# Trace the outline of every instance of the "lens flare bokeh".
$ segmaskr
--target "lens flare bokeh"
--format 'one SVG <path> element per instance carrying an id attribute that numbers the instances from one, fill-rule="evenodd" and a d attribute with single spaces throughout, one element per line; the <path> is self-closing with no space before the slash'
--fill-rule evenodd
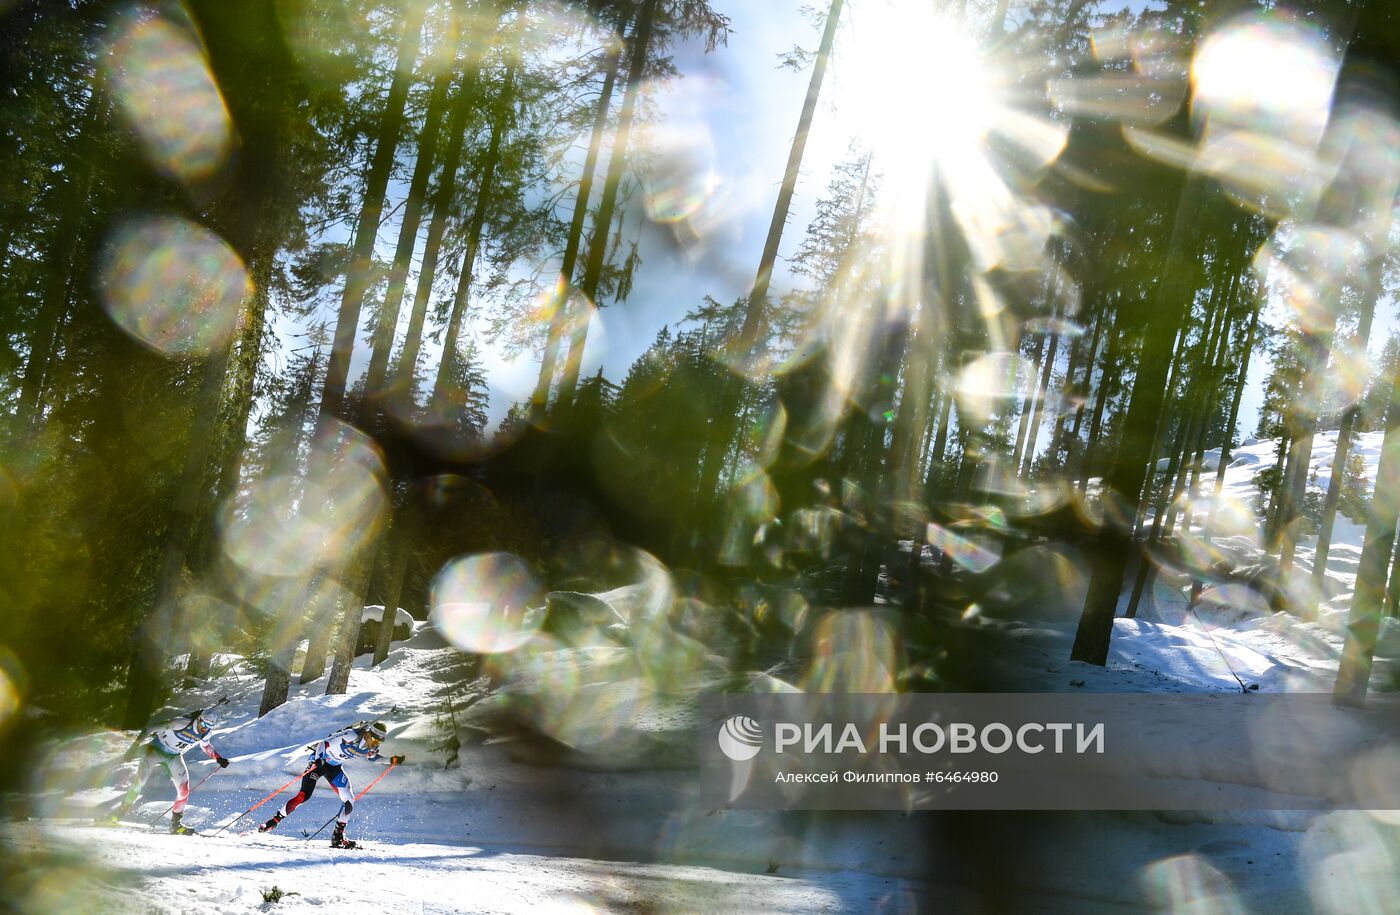
<path id="1" fill-rule="evenodd" d="M 311 441 L 305 468 L 296 465 L 295 461 L 251 482 L 245 502 L 228 506 L 223 522 L 223 548 L 226 556 L 246 572 L 275 576 L 302 576 L 321 564 L 348 557 L 373 540 L 384 521 L 388 506 L 383 458 L 374 440 L 348 425 L 330 422 Z"/>
<path id="2" fill-rule="evenodd" d="M 1307 832 L 1300 853 L 1313 911 L 1330 915 L 1352 912 L 1381 912 L 1392 906 L 1395 873 L 1400 866 L 1394 843 L 1394 829 L 1372 818 L 1365 811 L 1340 811 L 1329 815 L 1324 823 Z"/>
<path id="3" fill-rule="evenodd" d="M 168 356 L 202 356 L 228 345 L 237 329 L 242 305 L 252 293 L 252 281 L 239 255 L 218 236 L 195 223 L 175 216 L 140 216 L 121 221 L 109 232 L 99 261 L 97 283 L 104 310 L 121 329 L 151 349 Z"/>
<path id="4" fill-rule="evenodd" d="M 14 721 L 22 706 L 22 696 L 25 680 L 22 667 L 18 658 L 6 648 L 0 645 L 0 734 L 8 729 Z"/>
<path id="5" fill-rule="evenodd" d="M 956 390 L 959 410 L 983 422 L 990 417 L 998 408 L 1023 399 L 1036 385 L 1036 368 L 1016 352 L 990 352 L 978 356 L 966 364 L 959 373 Z"/>
<path id="6" fill-rule="evenodd" d="M 1245 14 L 1216 26 L 1198 45 L 1191 67 L 1194 116 L 1205 121 L 1207 134 L 1237 129 L 1256 132 L 1303 145 L 1315 144 L 1321 137 L 1329 116 L 1340 60 L 1319 28 L 1283 13 Z"/>
<path id="7" fill-rule="evenodd" d="M 1195 853 L 1170 857 L 1155 862 L 1143 870 L 1138 879 L 1143 890 L 1146 902 L 1156 910 L 1179 915 L 1210 912 L 1214 915 L 1244 915 L 1248 910 L 1238 898 L 1232 882 L 1204 856 Z"/>
<path id="8" fill-rule="evenodd" d="M 894 693 L 900 652 L 897 635 L 888 621 L 873 611 L 849 610 L 828 612 L 812 628 L 811 657 L 801 684 L 804 691 L 814 693 Z"/>
<path id="9" fill-rule="evenodd" d="M 179 181 L 193 183 L 213 176 L 226 161 L 233 144 L 232 123 L 193 26 L 138 7 L 115 19 L 103 45 L 104 72 L 122 111 L 140 139 L 143 152 L 156 168 Z"/>
<path id="10" fill-rule="evenodd" d="M 535 576 L 521 559 L 506 553 L 497 552 L 453 559 L 435 575 L 430 591 L 431 617 L 435 626 L 450 643 L 465 651 L 488 654 L 514 651 L 529 641 L 543 621 L 540 615 L 530 612 L 531 604 L 539 605 L 542 591 Z"/>
<path id="11" fill-rule="evenodd" d="M 648 217 L 656 223 L 687 226 L 697 242 L 707 234 L 715 216 L 707 212 L 721 184 L 716 168 L 717 153 L 709 129 L 702 123 L 674 123 L 650 129 L 644 139 L 650 160 L 644 184 L 645 194 L 644 203 Z"/>
<path id="12" fill-rule="evenodd" d="M 1364 256 L 1364 248 L 1354 236 L 1339 228 L 1312 224 L 1302 225 L 1285 224 L 1276 231 L 1273 238 L 1259 250 L 1255 263 L 1256 270 L 1271 300 L 1284 310 L 1288 320 L 1309 333 L 1327 332 L 1334 326 L 1340 310 L 1343 285 L 1355 276 Z"/>

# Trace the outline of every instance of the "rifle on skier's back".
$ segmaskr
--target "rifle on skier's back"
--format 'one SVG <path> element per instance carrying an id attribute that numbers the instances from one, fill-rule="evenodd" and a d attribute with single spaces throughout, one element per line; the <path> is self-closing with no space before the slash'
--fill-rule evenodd
<path id="1" fill-rule="evenodd" d="M 122 761 L 129 761 L 139 756 L 145 746 L 150 740 L 156 731 L 172 725 L 176 722 L 183 721 L 192 722 L 204 714 L 228 703 L 230 698 L 225 694 L 210 705 L 200 707 L 186 714 L 177 716 L 163 721 L 154 726 L 148 726 L 142 729 L 134 741 L 122 755 Z"/>

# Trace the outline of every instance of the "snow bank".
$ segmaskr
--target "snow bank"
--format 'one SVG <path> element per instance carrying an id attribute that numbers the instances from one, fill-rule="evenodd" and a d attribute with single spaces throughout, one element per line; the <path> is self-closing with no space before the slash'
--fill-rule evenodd
<path id="1" fill-rule="evenodd" d="M 371 605 L 363 608 L 360 627 L 355 650 L 357 655 L 375 650 L 379 629 L 386 609 L 381 605 Z M 391 636 L 391 642 L 408 639 L 415 630 L 416 622 L 412 616 L 400 607 L 395 614 L 394 630 Z"/>
<path id="2" fill-rule="evenodd" d="M 385 609 L 382 605 L 370 605 L 363 608 L 361 620 L 361 625 L 373 621 L 377 623 L 381 622 Z M 416 621 L 410 613 L 399 607 L 396 612 L 394 624 L 396 628 L 407 627 L 409 631 L 413 630 Z"/>

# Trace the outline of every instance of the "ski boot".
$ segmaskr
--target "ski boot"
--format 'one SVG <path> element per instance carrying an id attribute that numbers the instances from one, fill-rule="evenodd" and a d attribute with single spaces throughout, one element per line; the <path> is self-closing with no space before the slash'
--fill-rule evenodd
<path id="1" fill-rule="evenodd" d="M 195 831 L 185 826 L 182 823 L 183 812 L 175 812 L 172 815 L 170 830 L 171 835 L 193 835 Z"/>
<path id="2" fill-rule="evenodd" d="M 257 827 L 257 831 L 261 833 L 268 832 L 276 828 L 278 824 L 283 820 L 283 815 L 279 812 L 264 823 Z"/>
<path id="3" fill-rule="evenodd" d="M 343 849 L 354 849 L 359 847 L 357 843 L 352 840 L 348 840 L 344 838 L 345 823 L 336 822 L 331 841 L 331 847 Z"/>

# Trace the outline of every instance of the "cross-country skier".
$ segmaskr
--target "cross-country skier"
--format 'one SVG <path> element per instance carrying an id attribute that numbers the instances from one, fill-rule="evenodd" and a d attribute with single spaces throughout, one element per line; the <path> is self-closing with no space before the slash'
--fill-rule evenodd
<path id="1" fill-rule="evenodd" d="M 358 847 L 356 843 L 344 838 L 344 831 L 353 807 L 354 792 L 343 766 L 351 759 L 375 760 L 379 758 L 379 748 L 386 736 L 387 730 L 383 722 L 359 722 L 336 732 L 311 746 L 311 763 L 303 775 L 299 790 L 274 816 L 259 827 L 258 832 L 269 832 L 312 795 L 320 778 L 325 778 L 343 803 L 331 839 L 331 847 L 351 849 Z M 405 756 L 391 756 L 391 764 L 403 763 Z"/>
<path id="2" fill-rule="evenodd" d="M 182 824 L 182 818 L 189 796 L 189 774 L 184 759 L 185 750 L 197 745 L 222 768 L 226 768 L 230 762 L 214 749 L 208 739 L 216 720 L 212 708 L 193 711 L 187 719 L 176 719 L 153 733 L 141 754 L 137 773 L 114 816 L 118 820 L 134 805 L 145 783 L 157 767 L 163 768 L 175 787 L 177 796 L 172 811 L 171 833 L 185 835 L 193 832 Z"/>

